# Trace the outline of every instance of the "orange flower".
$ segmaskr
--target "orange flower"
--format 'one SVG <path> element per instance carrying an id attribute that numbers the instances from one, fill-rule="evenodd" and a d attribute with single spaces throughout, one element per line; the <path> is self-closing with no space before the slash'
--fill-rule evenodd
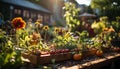
<path id="1" fill-rule="evenodd" d="M 108 28 L 104 28 L 103 31 L 108 31 L 109 29 Z"/>
<path id="2" fill-rule="evenodd" d="M 107 31 L 111 32 L 115 32 L 114 28 L 113 27 L 109 27 L 111 28 Z"/>
<path id="3" fill-rule="evenodd" d="M 13 19 L 11 23 L 12 23 L 13 27 L 17 30 L 24 28 L 26 25 L 25 21 L 20 17 L 17 17 Z"/>
<path id="4" fill-rule="evenodd" d="M 36 33 L 33 33 L 32 35 L 32 39 L 35 40 L 36 40 L 41 38 L 40 34 Z"/>

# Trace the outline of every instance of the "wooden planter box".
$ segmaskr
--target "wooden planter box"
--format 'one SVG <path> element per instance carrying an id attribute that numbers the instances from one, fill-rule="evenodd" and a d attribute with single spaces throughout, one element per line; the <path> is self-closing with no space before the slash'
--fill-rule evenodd
<path id="1" fill-rule="evenodd" d="M 23 56 L 22 60 L 25 62 L 29 62 L 33 64 L 36 64 L 37 63 L 37 59 L 38 57 L 36 55 L 32 54 L 22 53 L 22 58 Z"/>
<path id="2" fill-rule="evenodd" d="M 37 55 L 29 54 L 31 55 L 23 54 L 22 53 L 22 57 L 25 59 L 28 59 L 30 63 L 35 64 L 45 64 L 52 63 L 52 59 L 56 60 L 54 61 L 56 62 L 68 60 L 73 58 L 71 57 L 74 56 L 70 53 L 60 53 L 62 54 L 49 55 L 51 54 L 38 56 Z M 24 61 L 24 60 L 23 59 L 23 61 Z"/>
<path id="3" fill-rule="evenodd" d="M 119 40 L 115 39 L 117 40 L 112 40 L 111 43 L 113 46 L 117 46 L 120 47 L 120 40 Z"/>

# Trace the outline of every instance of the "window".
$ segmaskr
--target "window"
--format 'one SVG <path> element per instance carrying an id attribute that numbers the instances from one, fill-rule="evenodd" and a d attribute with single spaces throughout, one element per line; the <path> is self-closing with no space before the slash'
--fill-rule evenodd
<path id="1" fill-rule="evenodd" d="M 21 10 L 19 9 L 14 9 L 14 13 L 17 14 L 21 15 Z"/>
<path id="2" fill-rule="evenodd" d="M 15 9 L 14 8 L 14 13 L 17 14 L 17 11 L 19 10 Z"/>
<path id="3" fill-rule="evenodd" d="M 49 23 L 49 16 L 47 15 L 45 15 L 44 18 L 45 23 Z"/>
<path id="4" fill-rule="evenodd" d="M 25 10 L 23 10 L 23 17 L 27 17 L 26 16 L 27 11 Z"/>
<path id="5" fill-rule="evenodd" d="M 21 11 L 22 10 L 18 9 L 18 14 L 21 15 Z"/>
<path id="6" fill-rule="evenodd" d="M 40 14 L 38 14 L 38 19 L 41 19 L 42 23 L 43 21 L 43 16 Z"/>
<path id="7" fill-rule="evenodd" d="M 32 12 L 31 14 L 31 18 L 35 18 L 36 16 L 36 14 Z"/>
<path id="8" fill-rule="evenodd" d="M 25 17 L 29 18 L 29 11 L 25 10 L 23 10 L 23 17 Z"/>

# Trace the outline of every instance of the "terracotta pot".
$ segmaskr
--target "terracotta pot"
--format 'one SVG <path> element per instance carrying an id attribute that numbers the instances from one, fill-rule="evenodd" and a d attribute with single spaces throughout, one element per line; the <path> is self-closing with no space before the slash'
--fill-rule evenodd
<path id="1" fill-rule="evenodd" d="M 95 48 L 90 48 L 89 51 L 90 55 L 96 55 L 97 49 Z"/>
<path id="2" fill-rule="evenodd" d="M 74 54 L 73 57 L 74 60 L 80 60 L 82 57 L 82 55 L 80 54 Z"/>
<path id="3" fill-rule="evenodd" d="M 96 55 L 99 57 L 103 56 L 103 51 L 101 50 L 97 50 Z"/>

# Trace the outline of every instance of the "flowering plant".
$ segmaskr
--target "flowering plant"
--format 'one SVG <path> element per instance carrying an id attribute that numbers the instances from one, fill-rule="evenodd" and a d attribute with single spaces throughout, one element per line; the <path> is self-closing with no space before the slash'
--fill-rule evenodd
<path id="1" fill-rule="evenodd" d="M 53 39 L 53 43 L 55 43 L 56 47 L 59 49 L 67 49 L 71 50 L 77 48 L 77 42 L 78 42 L 70 32 L 68 32 L 63 35 L 62 36 L 60 35 Z"/>
<path id="2" fill-rule="evenodd" d="M 18 18 L 14 18 L 11 23 L 12 23 L 13 27 L 17 30 L 24 28 L 25 28 L 26 24 L 24 20 L 20 17 L 16 17 Z"/>
<path id="3" fill-rule="evenodd" d="M 16 34 L 14 36 L 15 41 L 13 41 L 13 43 L 15 47 L 16 50 L 20 50 L 24 52 L 31 53 L 31 52 L 36 53 L 36 50 L 38 52 L 39 50 L 39 54 L 41 50 L 49 49 L 48 48 L 47 46 L 44 42 L 43 44 L 42 38 L 38 29 L 38 27 L 39 26 L 34 26 L 37 27 L 37 29 L 35 28 L 29 28 L 32 26 L 28 25 L 30 26 L 26 26 L 27 24 L 21 17 L 17 17 L 15 18 L 11 21 L 11 23 L 12 25 L 15 30 Z M 48 26 L 43 27 L 44 30 L 47 31 L 49 29 Z M 37 20 L 37 22 L 35 24 L 39 22 Z M 31 23 L 30 20 L 29 23 Z"/>

